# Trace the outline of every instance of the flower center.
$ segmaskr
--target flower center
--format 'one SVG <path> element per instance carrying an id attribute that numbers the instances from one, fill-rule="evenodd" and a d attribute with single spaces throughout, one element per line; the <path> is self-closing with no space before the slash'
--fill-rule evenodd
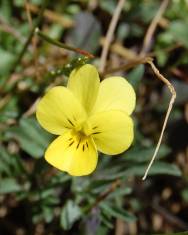
<path id="1" fill-rule="evenodd" d="M 88 122 L 83 122 L 83 123 L 73 129 L 73 131 L 74 131 L 76 135 L 80 136 L 81 138 L 88 137 L 91 135 L 92 131 L 92 130 L 89 125 Z"/>
<path id="2" fill-rule="evenodd" d="M 77 131 L 73 129 L 72 128 L 71 134 L 71 138 L 68 139 L 68 147 L 73 146 L 73 144 L 77 151 L 78 150 L 82 150 L 84 152 L 85 150 L 89 148 L 89 137 L 81 130 L 82 131 Z"/>

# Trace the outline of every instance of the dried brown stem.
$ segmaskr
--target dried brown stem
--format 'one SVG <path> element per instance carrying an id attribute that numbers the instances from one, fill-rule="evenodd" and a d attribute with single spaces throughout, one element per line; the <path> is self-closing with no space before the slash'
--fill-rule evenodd
<path id="1" fill-rule="evenodd" d="M 157 77 L 158 78 L 165 83 L 168 87 L 172 95 L 170 100 L 166 115 L 165 116 L 165 117 L 162 128 L 160 135 L 155 151 L 149 164 L 142 179 L 145 180 L 152 165 L 159 150 L 164 133 L 169 117 L 170 114 L 175 100 L 176 98 L 176 92 L 173 86 L 159 71 L 151 60 L 147 62 L 151 67 L 154 73 Z"/>
<path id="2" fill-rule="evenodd" d="M 137 59 L 140 58 L 138 57 L 143 58 L 143 56 L 140 56 L 136 54 L 137 53 L 132 50 L 127 48 L 118 42 L 116 41 L 112 44 L 111 45 L 109 50 L 114 53 L 129 61 L 135 60 L 135 58 Z M 158 52 L 162 51 L 168 53 L 181 47 L 182 47 L 182 44 L 178 43 L 173 44 L 175 45 L 170 45 L 169 47 L 163 48 L 159 50 L 150 52 L 144 55 L 144 57 L 152 57 L 156 57 Z M 104 39 L 103 37 L 100 41 L 101 45 L 104 45 Z"/>
<path id="3" fill-rule="evenodd" d="M 169 2 L 169 0 L 163 0 L 161 5 L 160 6 L 159 11 L 158 9 L 157 13 L 153 19 L 150 25 L 149 26 L 144 38 L 142 50 L 141 49 L 140 55 L 143 55 L 149 51 L 150 46 L 152 38 L 159 22 L 167 7 Z"/>
<path id="4" fill-rule="evenodd" d="M 119 1 L 115 10 L 111 21 L 107 32 L 104 45 L 101 56 L 100 65 L 100 69 L 99 67 L 100 72 L 103 72 L 105 68 L 106 62 L 107 57 L 110 45 L 112 41 L 114 32 L 117 25 L 117 23 L 119 19 L 121 11 L 125 2 L 125 0 L 119 0 Z"/>
<path id="5" fill-rule="evenodd" d="M 114 181 L 107 190 L 107 191 L 99 195 L 96 199 L 94 203 L 95 204 L 93 204 L 87 208 L 86 209 L 87 212 L 92 210 L 92 209 L 97 207 L 100 203 L 102 201 L 109 195 L 116 190 L 116 188 L 120 186 L 121 185 L 121 181 L 118 179 Z"/>
<path id="6" fill-rule="evenodd" d="M 33 35 L 33 37 L 31 41 L 32 43 L 34 58 L 35 74 L 38 79 L 40 79 L 40 76 L 38 68 L 38 60 L 37 45 L 37 39 L 35 35 Z M 25 5 L 27 17 L 30 28 L 32 30 L 33 27 L 33 23 L 31 14 L 30 9 L 28 4 L 28 0 L 23 0 L 25 1 Z"/>
<path id="7" fill-rule="evenodd" d="M 74 24 L 73 20 L 67 19 L 63 16 L 57 13 L 47 9 L 45 9 L 44 13 L 44 17 L 48 19 L 49 21 L 56 22 L 62 25 L 63 27 L 68 28 L 72 27 Z M 27 7 L 32 13 L 39 14 L 37 13 L 41 10 L 35 5 L 27 2 Z"/>
<path id="8" fill-rule="evenodd" d="M 188 229 L 188 224 L 181 220 L 179 218 L 172 214 L 163 207 L 162 208 L 159 204 L 155 203 L 152 206 L 153 209 L 163 216 L 164 219 L 174 225 L 178 227 L 179 229 L 186 230 Z"/>
<path id="9" fill-rule="evenodd" d="M 26 9 L 26 13 L 30 28 L 31 30 L 33 26 L 32 19 L 30 11 L 28 4 L 28 0 L 24 0 L 24 4 Z"/>
<path id="10" fill-rule="evenodd" d="M 149 57 L 139 57 L 139 55 L 136 59 L 136 56 L 134 60 L 130 60 L 129 62 L 117 67 L 104 71 L 106 72 L 101 73 L 102 78 L 103 77 L 109 74 L 110 74 L 120 71 L 126 71 L 130 69 L 135 67 L 136 66 L 140 64 L 144 64 L 148 62 L 149 60 L 153 60 Z"/>

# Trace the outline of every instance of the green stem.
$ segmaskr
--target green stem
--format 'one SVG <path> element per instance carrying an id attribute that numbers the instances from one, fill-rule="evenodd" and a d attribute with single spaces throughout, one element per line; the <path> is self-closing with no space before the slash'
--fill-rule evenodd
<path id="1" fill-rule="evenodd" d="M 38 29 L 40 28 L 36 28 L 35 31 L 36 34 L 49 43 L 50 43 L 61 48 L 63 48 L 77 53 L 81 54 L 90 58 L 94 58 L 94 56 L 88 52 L 84 50 L 79 49 L 81 48 L 76 48 L 71 46 L 58 41 L 49 37 L 45 34 Z"/>
<path id="2" fill-rule="evenodd" d="M 40 11 L 35 23 L 34 23 L 30 33 L 20 53 L 19 53 L 17 58 L 13 65 L 11 71 L 9 71 L 13 73 L 16 69 L 16 68 L 22 59 L 22 58 L 24 55 L 30 43 L 32 38 L 35 31 L 35 28 L 39 26 L 43 18 L 43 15 L 46 8 L 49 2 L 49 0 L 43 0 L 43 3 Z"/>

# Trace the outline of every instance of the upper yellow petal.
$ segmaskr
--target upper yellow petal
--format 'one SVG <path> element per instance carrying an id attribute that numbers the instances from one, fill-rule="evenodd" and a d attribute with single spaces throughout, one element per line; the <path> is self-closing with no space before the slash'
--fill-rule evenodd
<path id="1" fill-rule="evenodd" d="M 106 154 L 112 155 L 121 153 L 127 149 L 128 149 L 131 144 L 133 140 L 134 133 L 133 132 L 133 122 L 131 118 L 125 113 L 120 111 L 105 111 L 107 112 L 97 113 L 91 116 L 88 120 L 88 126 L 90 126 L 91 127 L 87 129 L 89 133 L 86 134 L 91 134 L 96 145 L 98 150 Z"/>
<path id="2" fill-rule="evenodd" d="M 117 77 L 110 77 L 102 81 L 100 85 L 98 96 L 96 102 L 92 111 L 92 113 L 101 112 L 111 110 L 120 110 L 125 112 L 129 115 L 131 114 L 135 107 L 136 97 L 134 90 L 131 84 L 127 82 L 124 78 L 116 76 Z"/>
<path id="3" fill-rule="evenodd" d="M 56 139 L 51 144 L 48 148 L 45 154 L 45 159 L 52 165 L 58 169 L 64 171 L 68 172 L 70 175 L 75 176 L 80 176 L 87 175 L 94 171 L 96 167 L 98 158 L 97 152 L 95 146 L 91 137 L 85 138 L 81 138 L 81 136 L 75 134 L 74 132 L 68 131 L 62 136 L 60 136 Z"/>
<path id="4" fill-rule="evenodd" d="M 86 114 L 84 109 L 71 92 L 70 90 L 62 86 L 58 86 L 49 90 L 46 94 L 39 102 L 37 106 L 36 115 L 39 122 L 43 128 L 50 132 L 54 134 L 60 135 L 64 133 L 67 128 L 79 128 L 81 125 L 86 119 Z"/>
<path id="5" fill-rule="evenodd" d="M 67 87 L 71 90 L 76 97 L 81 103 L 87 112 L 88 114 L 92 108 L 97 98 L 100 81 L 99 76 L 97 70 L 93 65 L 87 64 L 83 66 L 72 71 L 69 78 Z"/>

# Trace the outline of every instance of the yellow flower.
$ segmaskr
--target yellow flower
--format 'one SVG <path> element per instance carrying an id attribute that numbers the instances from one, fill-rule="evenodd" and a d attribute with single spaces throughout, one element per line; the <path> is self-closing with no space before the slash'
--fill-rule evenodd
<path id="1" fill-rule="evenodd" d="M 96 167 L 98 159 L 98 155 L 97 150 L 103 153 L 111 155 L 119 154 L 129 148 L 133 140 L 133 121 L 129 116 L 132 112 L 135 106 L 136 99 L 134 90 L 130 84 L 123 78 L 118 76 L 110 77 L 100 83 L 98 72 L 94 66 L 87 64 L 72 71 L 69 78 L 67 88 L 61 86 L 57 86 L 49 90 L 45 96 L 40 101 L 37 107 L 36 115 L 41 126 L 49 132 L 59 136 L 49 146 L 45 154 L 45 159 L 53 166 L 74 176 L 80 176 L 87 175 L 94 171 Z"/>

